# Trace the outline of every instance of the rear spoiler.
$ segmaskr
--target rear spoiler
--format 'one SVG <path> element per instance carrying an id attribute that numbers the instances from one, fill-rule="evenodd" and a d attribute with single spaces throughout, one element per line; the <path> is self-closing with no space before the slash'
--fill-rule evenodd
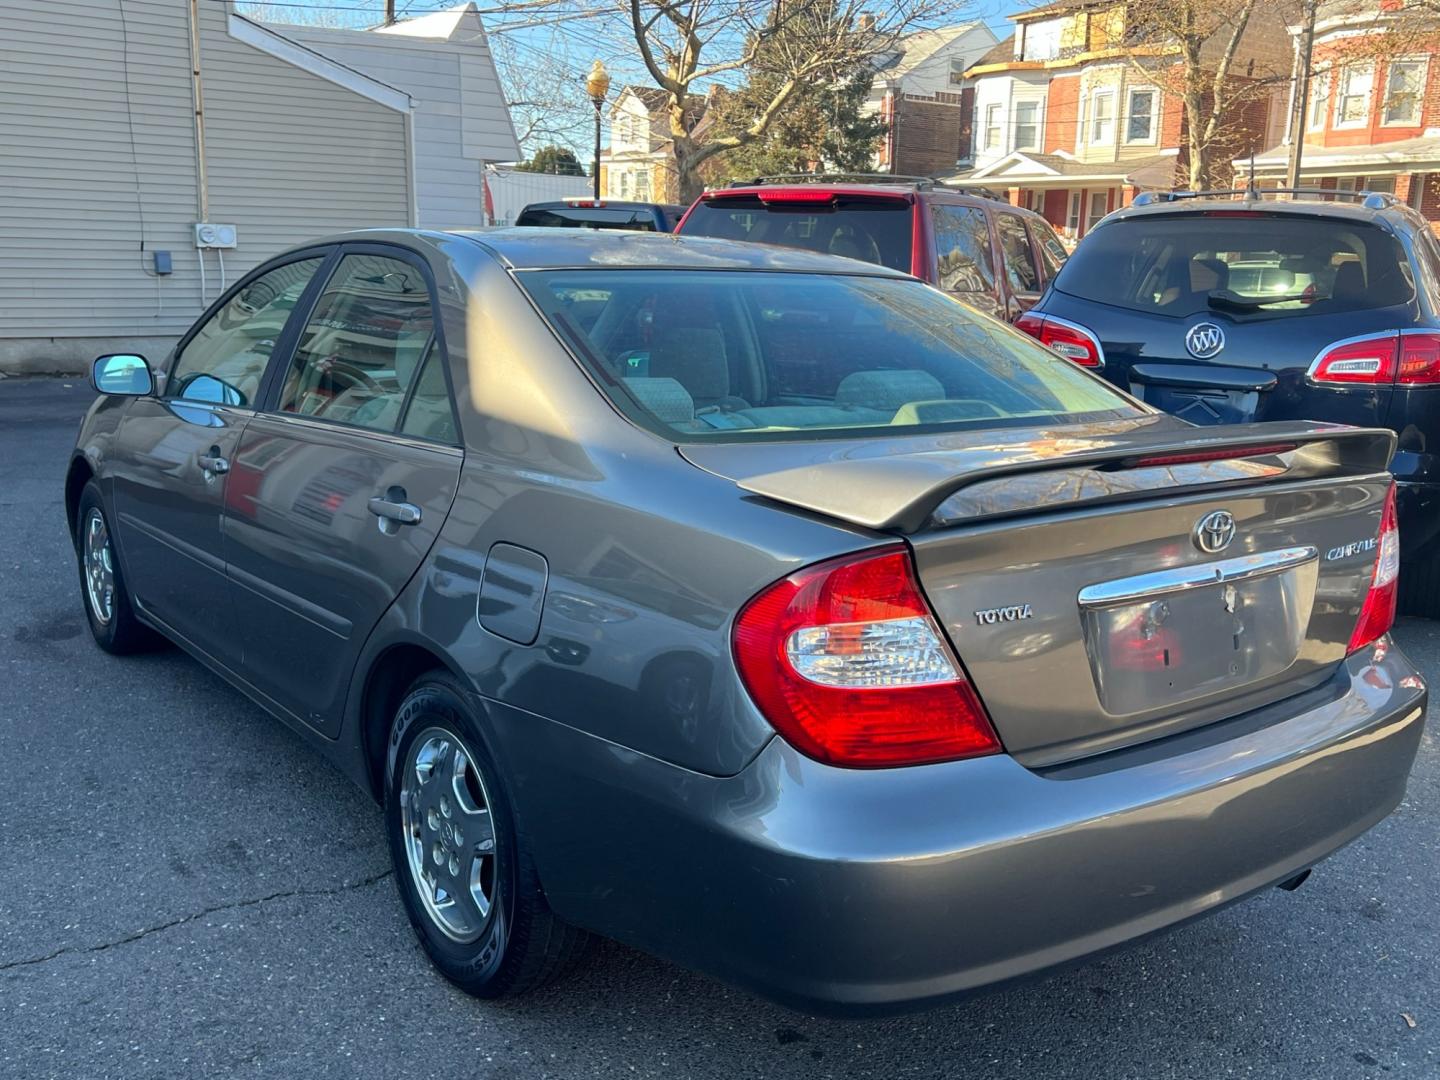
<path id="1" fill-rule="evenodd" d="M 871 529 L 904 532 L 1049 509 L 1151 498 L 1158 492 L 1183 488 L 1188 492 L 1245 484 L 1374 475 L 1387 470 L 1397 441 L 1392 431 L 1301 421 L 1139 431 L 1119 423 L 1111 433 L 1101 424 L 1078 428 L 1072 437 L 1064 429 L 970 432 L 963 438 L 938 438 L 912 450 L 890 441 L 873 453 L 821 457 L 772 472 L 745 469 L 757 458 L 723 460 L 735 446 L 689 444 L 680 450 L 695 465 L 731 478 L 748 492 Z"/>

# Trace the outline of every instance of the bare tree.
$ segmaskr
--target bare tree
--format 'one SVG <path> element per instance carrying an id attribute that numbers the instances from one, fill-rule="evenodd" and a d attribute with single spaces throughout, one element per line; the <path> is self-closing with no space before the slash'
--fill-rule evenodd
<path id="1" fill-rule="evenodd" d="M 1187 186 L 1194 190 L 1217 186 L 1229 177 L 1231 159 L 1248 149 L 1257 132 L 1242 121 L 1245 110 L 1259 107 L 1290 75 L 1288 41 L 1279 22 L 1279 3 L 1260 4 L 1257 0 L 1148 0 L 1125 5 L 1125 39 L 1131 47 L 1130 61 L 1164 92 L 1177 97 L 1183 106 Z M 1261 18 L 1276 39 L 1267 48 L 1247 49 L 1247 39 Z"/>
<path id="2" fill-rule="evenodd" d="M 491 32 L 489 40 L 506 98 L 506 104 L 522 148 L 527 150 L 541 144 L 554 143 L 572 147 L 585 147 L 590 123 L 590 105 L 585 95 L 579 62 L 571 57 L 567 40 L 556 33 L 543 45 L 501 32 Z"/>
<path id="3" fill-rule="evenodd" d="M 703 187 L 700 168 L 709 159 L 762 137 L 808 83 L 835 80 L 892 48 L 904 33 L 957 12 L 959 0 L 889 0 L 874 14 L 865 13 L 865 0 L 620 0 L 626 5 L 633 42 L 651 82 L 663 92 L 681 201 L 693 199 Z M 741 126 L 701 139 L 695 131 L 703 115 L 697 90 L 734 81 L 764 49 L 774 74 L 773 89 Z"/>

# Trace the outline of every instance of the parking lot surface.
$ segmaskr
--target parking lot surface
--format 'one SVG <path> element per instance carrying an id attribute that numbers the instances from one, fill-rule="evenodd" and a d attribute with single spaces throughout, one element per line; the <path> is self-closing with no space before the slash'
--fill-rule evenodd
<path id="1" fill-rule="evenodd" d="M 1440 744 L 1428 733 L 1403 807 L 1372 832 L 1325 863 L 1298 893 L 1270 892 L 1179 931 L 1075 969 L 925 1013 L 877 1021 L 813 1020 L 617 945 L 601 945 L 577 975 L 534 996 L 501 1004 L 477 1003 L 446 984 L 419 952 L 396 897 L 376 806 L 279 724 L 177 650 L 121 660 L 104 655 L 89 640 L 60 497 L 66 459 L 90 393 L 82 380 L 26 380 L 0 379 L 0 966 L 0 1077 L 387 1076 L 428 1077 L 859 1077 L 1140 1078 L 1440 1076 Z M 1440 624 L 1407 620 L 1395 635 L 1433 683 L 1440 679 Z"/>

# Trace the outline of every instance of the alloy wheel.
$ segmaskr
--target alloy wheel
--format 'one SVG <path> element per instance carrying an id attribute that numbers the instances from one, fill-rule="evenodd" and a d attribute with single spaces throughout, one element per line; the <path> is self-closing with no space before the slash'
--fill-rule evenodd
<path id="1" fill-rule="evenodd" d="M 115 587 L 114 556 L 105 520 L 99 508 L 92 508 L 86 518 L 83 539 L 83 554 L 86 590 L 91 612 L 99 625 L 108 626 L 114 617 Z"/>
<path id="2" fill-rule="evenodd" d="M 436 927 L 453 941 L 463 944 L 476 941 L 488 926 L 497 898 L 495 835 L 488 794 L 471 755 L 460 738 L 443 727 L 429 727 L 415 739 L 405 760 L 400 796 L 401 829 L 410 873 L 424 908 Z"/>

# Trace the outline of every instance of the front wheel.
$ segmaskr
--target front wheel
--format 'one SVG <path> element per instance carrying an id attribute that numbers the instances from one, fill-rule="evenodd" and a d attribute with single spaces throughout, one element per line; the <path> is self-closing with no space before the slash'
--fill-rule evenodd
<path id="1" fill-rule="evenodd" d="M 461 685 L 446 673 L 432 673 L 419 679 L 402 702 L 394 722 L 387 761 L 385 820 L 397 884 L 409 920 L 430 959 L 447 978 L 474 996 L 493 998 L 520 994 L 552 980 L 580 958 L 589 935 L 559 920 L 548 908 L 515 821 L 503 781 L 484 744 Z"/>
<path id="2" fill-rule="evenodd" d="M 110 653 L 122 655 L 151 649 L 160 642 L 159 636 L 139 621 L 134 612 L 115 550 L 113 532 L 105 511 L 98 484 L 92 479 L 83 488 L 77 511 L 76 548 L 82 597 L 92 635 L 101 648 Z"/>

